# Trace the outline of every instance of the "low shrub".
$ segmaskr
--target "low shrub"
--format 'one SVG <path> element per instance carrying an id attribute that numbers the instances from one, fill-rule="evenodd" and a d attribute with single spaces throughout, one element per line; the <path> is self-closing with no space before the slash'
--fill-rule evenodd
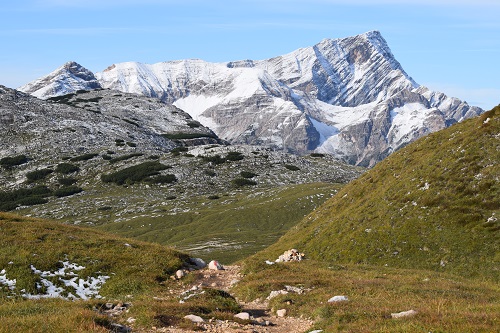
<path id="1" fill-rule="evenodd" d="M 126 144 L 130 147 L 137 147 L 137 144 L 132 142 L 126 142 Z"/>
<path id="2" fill-rule="evenodd" d="M 232 179 L 232 184 L 238 186 L 238 187 L 250 185 L 250 186 L 257 185 L 257 182 L 254 181 L 250 179 L 244 178 L 237 178 L 233 180 Z"/>
<path id="3" fill-rule="evenodd" d="M 193 121 L 189 121 L 188 120 L 187 125 L 192 128 L 196 128 L 201 127 L 201 125 L 198 121 L 192 120 Z"/>
<path id="4" fill-rule="evenodd" d="M 172 183 L 177 181 L 177 177 L 173 174 L 168 174 L 164 175 L 159 175 L 145 179 L 146 182 L 154 184 L 165 184 Z"/>
<path id="5" fill-rule="evenodd" d="M 73 162 L 84 161 L 89 160 L 99 155 L 100 154 L 94 153 L 89 153 L 81 155 L 72 158 L 69 160 Z"/>
<path id="6" fill-rule="evenodd" d="M 55 170 L 57 173 L 66 174 L 77 172 L 80 170 L 78 166 L 70 163 L 61 163 L 56 166 Z"/>
<path id="7" fill-rule="evenodd" d="M 216 172 L 212 170 L 211 170 L 208 169 L 204 171 L 204 174 L 211 177 L 215 177 L 216 176 Z"/>
<path id="8" fill-rule="evenodd" d="M 310 156 L 313 157 L 317 158 L 321 158 L 325 157 L 325 154 L 319 153 L 311 153 Z"/>
<path id="9" fill-rule="evenodd" d="M 105 174 L 101 175 L 101 180 L 104 182 L 112 182 L 118 185 L 122 185 L 126 183 L 131 184 L 143 181 L 152 176 L 158 175 L 160 171 L 171 168 L 156 161 L 149 161 L 137 165 L 126 168 L 110 174 Z"/>
<path id="10" fill-rule="evenodd" d="M 13 210 L 19 206 L 24 205 L 24 206 L 31 205 L 42 204 L 47 202 L 45 198 L 52 195 L 52 191 L 47 187 L 43 185 L 39 185 L 32 188 L 19 189 L 11 191 L 0 191 L 0 211 L 8 211 Z"/>
<path id="11" fill-rule="evenodd" d="M 31 182 L 37 181 L 46 178 L 49 174 L 53 173 L 53 170 L 52 169 L 44 168 L 46 169 L 35 170 L 27 173 L 26 176 L 28 181 Z"/>
<path id="12" fill-rule="evenodd" d="M 23 164 L 28 162 L 28 159 L 26 155 L 16 155 L 18 156 L 9 157 L 5 157 L 1 159 L 0 160 L 0 165 L 3 167 L 7 168 L 11 168 L 15 166 Z"/>
<path id="13" fill-rule="evenodd" d="M 292 171 L 296 171 L 300 170 L 300 168 L 294 165 L 287 164 L 286 163 L 285 168 Z"/>
<path id="14" fill-rule="evenodd" d="M 64 197 L 79 193 L 83 191 L 83 189 L 77 186 L 65 186 L 67 187 L 63 187 L 54 191 L 54 195 L 57 197 Z"/>
<path id="15" fill-rule="evenodd" d="M 143 154 L 141 153 L 131 153 L 133 154 L 129 154 L 121 156 L 115 158 L 109 159 L 109 163 L 113 164 L 114 163 L 121 161 L 127 160 L 136 157 L 143 156 Z"/>
<path id="16" fill-rule="evenodd" d="M 175 133 L 169 133 L 161 134 L 161 136 L 167 139 L 176 140 L 188 139 L 205 138 L 215 138 L 215 136 L 211 134 L 207 133 L 191 133 L 177 132 Z"/>
<path id="17" fill-rule="evenodd" d="M 236 161 L 244 159 L 244 155 L 242 153 L 238 152 L 230 152 L 226 155 L 226 159 L 230 161 Z"/>
<path id="18" fill-rule="evenodd" d="M 241 177 L 249 179 L 254 177 L 258 175 L 252 172 L 244 171 L 243 171 L 239 173 Z"/>
<path id="19" fill-rule="evenodd" d="M 204 156 L 202 157 L 205 162 L 214 164 L 215 165 L 219 165 L 225 163 L 226 159 L 217 154 L 216 155 L 210 156 Z"/>
<path id="20" fill-rule="evenodd" d="M 58 183 L 65 186 L 69 186 L 75 184 L 77 181 L 77 179 L 72 177 L 68 177 L 66 178 L 58 178 Z"/>
<path id="21" fill-rule="evenodd" d="M 187 147 L 179 146 L 181 147 L 177 147 L 171 150 L 172 155 L 177 156 L 179 156 L 181 152 L 187 152 L 188 150 L 188 148 Z"/>

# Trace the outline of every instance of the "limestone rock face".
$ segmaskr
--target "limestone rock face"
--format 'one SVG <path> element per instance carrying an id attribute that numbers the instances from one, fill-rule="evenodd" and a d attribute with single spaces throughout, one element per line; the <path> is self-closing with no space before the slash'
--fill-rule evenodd
<path id="1" fill-rule="evenodd" d="M 264 60 L 247 60 L 222 63 L 211 63 L 196 59 L 147 64 L 132 62 L 115 64 L 96 74 L 95 78 L 101 87 L 158 98 L 167 103 L 172 103 L 212 130 L 221 138 L 233 144 L 254 144 L 298 154 L 306 154 L 314 151 L 331 154 L 354 165 L 371 166 L 399 148 L 426 134 L 443 128 L 463 119 L 480 114 L 483 110 L 456 99 L 420 86 L 406 73 L 379 32 L 373 31 L 356 36 L 337 39 L 326 39 L 313 46 L 299 49 L 288 54 Z M 92 75 L 68 75 L 68 70 L 59 70 L 20 89 L 26 92 L 45 98 L 71 92 L 87 82 L 89 86 L 96 83 Z M 64 89 L 54 88 L 54 82 L 64 83 Z"/>

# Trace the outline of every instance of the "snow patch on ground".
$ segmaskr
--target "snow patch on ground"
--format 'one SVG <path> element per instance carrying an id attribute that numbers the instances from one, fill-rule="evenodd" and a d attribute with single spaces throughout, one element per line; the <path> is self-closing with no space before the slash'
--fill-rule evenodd
<path id="1" fill-rule="evenodd" d="M 85 278 L 80 278 L 77 273 L 86 267 L 67 261 L 59 261 L 63 265 L 60 269 L 53 271 L 41 271 L 31 264 L 30 266 L 32 273 L 39 276 L 39 282 L 35 282 L 38 292 L 33 294 L 27 293 L 24 289 L 20 291 L 22 297 L 29 299 L 57 298 L 78 300 L 79 299 L 86 300 L 90 298 L 102 298 L 99 294 L 99 290 L 110 277 L 105 275 L 98 275 L 97 277 L 89 276 Z M 16 279 L 8 279 L 5 268 L 0 273 L 0 284 L 8 287 L 15 295 L 16 285 Z M 65 277 L 70 277 L 70 279 L 62 279 Z"/>

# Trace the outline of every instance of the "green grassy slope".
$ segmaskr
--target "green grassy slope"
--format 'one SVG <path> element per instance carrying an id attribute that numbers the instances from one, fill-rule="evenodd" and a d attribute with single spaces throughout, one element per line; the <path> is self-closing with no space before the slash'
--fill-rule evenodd
<path id="1" fill-rule="evenodd" d="M 468 276 L 483 276 L 498 281 L 500 274 L 500 253 L 499 248 L 500 222 L 499 217 L 500 203 L 499 168 L 500 154 L 500 106 L 477 118 L 465 121 L 421 139 L 398 151 L 356 180 L 347 185 L 333 198 L 307 217 L 274 245 L 258 255 L 255 260 L 274 259 L 285 250 L 296 247 L 310 258 L 335 263 L 360 263 L 405 268 L 418 268 L 452 272 Z"/>
<path id="2" fill-rule="evenodd" d="M 140 240 L 165 244 L 187 251 L 206 260 L 217 259 L 226 264 L 242 259 L 272 244 L 281 236 L 310 212 L 329 198 L 341 188 L 342 184 L 313 183 L 267 189 L 246 190 L 232 195 L 222 195 L 217 199 L 210 199 L 206 196 L 193 197 L 183 204 L 182 208 L 176 214 L 160 214 L 156 217 L 135 215 L 123 215 L 124 221 L 104 224 L 99 229 Z"/>
<path id="3" fill-rule="evenodd" d="M 62 225 L 57 223 L 27 218 L 5 213 L 0 213 L 0 270 L 5 270 L 8 280 L 16 279 L 16 293 L 19 297 L 20 290 L 24 290 L 28 293 L 38 294 L 35 284 L 40 281 L 39 275 L 33 274 L 32 266 L 41 271 L 55 272 L 62 268 L 62 262 L 73 263 L 86 268 L 78 272 L 79 277 L 105 275 L 110 277 L 103 285 L 100 291 L 100 296 L 111 297 L 117 297 L 128 295 L 140 294 L 152 291 L 159 286 L 158 282 L 165 280 L 182 265 L 187 256 L 181 253 L 159 245 L 146 243 L 122 238 L 91 229 Z M 0 290 L 0 297 L 6 297 L 12 294 L 6 287 Z"/>

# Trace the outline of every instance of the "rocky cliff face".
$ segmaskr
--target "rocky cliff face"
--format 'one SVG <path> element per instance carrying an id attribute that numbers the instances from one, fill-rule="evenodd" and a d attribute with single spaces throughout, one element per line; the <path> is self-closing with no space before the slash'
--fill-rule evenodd
<path id="1" fill-rule="evenodd" d="M 158 98 L 167 103 L 172 103 L 212 130 L 220 137 L 232 143 L 250 143 L 301 154 L 316 151 L 328 153 L 356 165 L 371 166 L 385 157 L 393 151 L 427 133 L 441 129 L 463 119 L 480 114 L 482 110 L 459 100 L 420 86 L 408 76 L 392 54 L 386 42 L 379 32 L 373 31 L 361 35 L 339 39 L 326 39 L 311 47 L 300 49 L 283 56 L 258 61 L 248 60 L 223 63 L 210 63 L 200 60 L 185 60 L 159 63 L 151 65 L 132 62 L 115 64 L 95 76 L 101 87 Z M 34 84 L 21 90 L 46 98 L 58 94 L 38 89 Z M 50 81 L 49 77 L 37 81 Z"/>

